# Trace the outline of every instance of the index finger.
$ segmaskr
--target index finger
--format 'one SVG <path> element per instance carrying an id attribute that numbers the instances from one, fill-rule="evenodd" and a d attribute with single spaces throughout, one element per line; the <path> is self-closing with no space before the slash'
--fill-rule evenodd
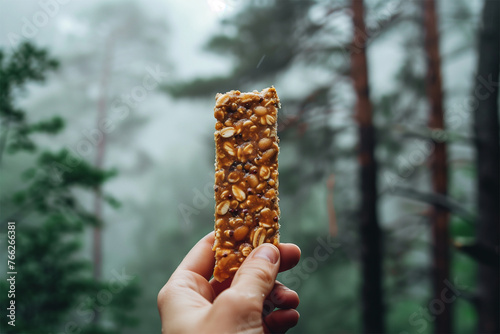
<path id="1" fill-rule="evenodd" d="M 181 263 L 176 270 L 187 270 L 198 274 L 204 277 L 208 281 L 212 275 L 215 264 L 215 260 L 214 253 L 212 249 L 214 241 L 214 233 L 213 231 L 203 237 L 189 252 L 184 258 Z"/>

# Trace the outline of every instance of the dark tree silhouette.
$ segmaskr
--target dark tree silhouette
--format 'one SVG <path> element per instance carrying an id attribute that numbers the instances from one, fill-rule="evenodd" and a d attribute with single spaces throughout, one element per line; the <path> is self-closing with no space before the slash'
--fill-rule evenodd
<path id="1" fill-rule="evenodd" d="M 500 227 L 500 158 L 499 135 L 498 102 L 498 93 L 500 50 L 500 21 L 498 16 L 500 12 L 500 1 L 485 0 L 482 17 L 482 25 L 479 35 L 479 52 L 478 67 L 474 92 L 477 103 L 477 109 L 474 115 L 474 131 L 476 150 L 476 162 L 478 177 L 477 190 L 478 196 L 477 201 L 478 205 L 477 238 L 478 244 L 497 253 L 497 259 L 492 266 L 483 261 L 479 263 L 479 272 L 478 309 L 479 319 L 478 333 L 500 333 L 500 316 L 499 295 L 500 273 L 499 269 L 498 254 Z"/>
<path id="2" fill-rule="evenodd" d="M 351 73 L 357 98 L 355 113 L 359 128 L 359 150 L 358 157 L 360 164 L 360 192 L 361 196 L 360 219 L 361 250 L 363 277 L 362 297 L 363 309 L 363 324 L 365 333 L 384 333 L 384 308 L 382 299 L 381 242 L 381 233 L 378 221 L 377 204 L 377 164 L 374 156 L 375 144 L 375 136 L 372 118 L 372 106 L 369 94 L 366 48 L 367 37 L 364 19 L 364 6 L 362 0 L 352 0 L 354 34 L 353 39 L 353 46 L 351 50 Z"/>
<path id="3" fill-rule="evenodd" d="M 434 151 L 430 157 L 430 163 L 433 192 L 438 195 L 446 196 L 448 179 L 446 146 L 442 136 L 444 125 L 443 96 L 441 76 L 441 70 L 439 48 L 439 39 L 435 4 L 434 0 L 425 0 L 423 3 L 425 39 L 425 50 L 427 61 L 427 67 L 426 86 L 429 105 L 429 127 L 433 134 Z M 433 203 L 430 215 L 430 220 L 432 231 L 433 257 L 433 278 L 434 298 L 440 300 L 442 292 L 447 289 L 445 284 L 449 277 L 449 210 L 443 206 Z M 447 304 L 442 313 L 436 314 L 435 333 L 451 333 L 451 304 Z"/>

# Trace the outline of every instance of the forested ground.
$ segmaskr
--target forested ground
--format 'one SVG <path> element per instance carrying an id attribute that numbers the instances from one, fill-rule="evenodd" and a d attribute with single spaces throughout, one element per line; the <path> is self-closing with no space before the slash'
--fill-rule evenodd
<path id="1" fill-rule="evenodd" d="M 182 25 L 159 20 L 137 2 L 93 4 L 79 9 L 60 7 L 55 20 L 68 20 L 65 10 L 77 17 L 66 35 L 54 35 L 56 42 L 36 44 L 38 36 L 29 39 L 33 44 L 21 44 L 6 32 L 0 60 L 1 112 L 2 132 L 0 138 L 2 223 L 17 221 L 18 272 L 18 325 L 14 330 L 2 320 L 1 327 L 13 333 L 37 332 L 140 333 L 157 333 L 160 327 L 155 296 L 188 249 L 213 227 L 213 95 L 230 89 L 253 90 L 275 85 L 283 106 L 279 114 L 281 239 L 301 246 L 303 259 L 295 269 L 278 277 L 299 293 L 301 320 L 292 333 L 363 333 L 498 332 L 498 179 L 498 32 L 498 1 L 475 2 L 433 1 L 279 1 L 202 1 L 196 9 L 218 16 L 217 26 L 194 56 L 175 57 Z M 215 71 L 185 75 L 179 70 L 187 61 L 213 59 Z M 180 21 L 195 25 L 187 11 Z M 4 279 L 0 302 L 7 303 Z"/>

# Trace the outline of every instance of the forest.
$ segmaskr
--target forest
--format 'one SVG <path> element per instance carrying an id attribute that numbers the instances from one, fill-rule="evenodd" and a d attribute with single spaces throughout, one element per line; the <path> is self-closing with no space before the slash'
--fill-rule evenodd
<path id="1" fill-rule="evenodd" d="M 500 144 L 498 83 L 500 71 L 500 0 L 425 0 L 201 0 L 181 2 L 165 0 L 110 0 L 98 1 L 28 0 L 0 2 L 0 278 L 1 333 L 160 333 L 161 325 L 157 307 L 157 294 L 192 246 L 214 228 L 214 96 L 232 90 L 253 91 L 274 85 L 282 102 L 278 113 L 280 225 L 281 241 L 298 244 L 303 254 L 297 267 L 278 275 L 278 280 L 298 293 L 300 320 L 288 333 L 396 333 L 500 333 Z"/>

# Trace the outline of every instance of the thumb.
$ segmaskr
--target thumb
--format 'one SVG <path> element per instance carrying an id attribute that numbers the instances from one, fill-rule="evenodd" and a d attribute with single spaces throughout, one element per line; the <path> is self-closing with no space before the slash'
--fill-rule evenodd
<path id="1" fill-rule="evenodd" d="M 277 247 L 269 243 L 265 243 L 256 248 L 245 260 L 237 271 L 230 288 L 239 292 L 243 292 L 256 304 L 254 305 L 262 308 L 264 300 L 272 290 L 279 270 L 280 260 L 280 253 Z"/>

